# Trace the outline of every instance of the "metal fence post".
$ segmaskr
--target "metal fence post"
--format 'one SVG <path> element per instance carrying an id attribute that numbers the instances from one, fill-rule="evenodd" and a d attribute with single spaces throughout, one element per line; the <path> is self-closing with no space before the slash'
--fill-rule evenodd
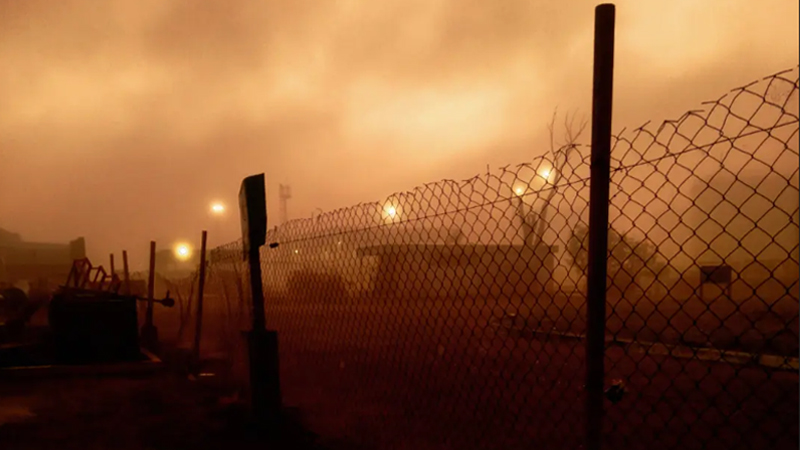
<path id="1" fill-rule="evenodd" d="M 606 287 L 608 246 L 610 163 L 613 85 L 615 10 L 614 4 L 601 4 L 595 10 L 594 61 L 591 154 L 590 204 L 587 288 L 587 328 L 586 351 L 587 364 L 586 383 L 586 449 L 591 450 L 601 449 L 604 411 L 604 369 L 606 313 Z"/>
<path id="2" fill-rule="evenodd" d="M 123 250 L 122 254 L 123 262 L 123 270 L 124 280 L 125 286 L 124 291 L 126 295 L 131 295 L 130 284 L 130 275 L 128 262 L 127 251 Z"/>
<path id="3" fill-rule="evenodd" d="M 154 292 L 155 274 L 156 242 L 151 240 L 150 245 L 150 251 L 147 295 L 148 297 L 145 322 L 145 326 L 149 327 L 153 327 L 153 306 Z"/>
<path id="4" fill-rule="evenodd" d="M 145 322 L 142 328 L 141 333 L 143 344 L 149 350 L 157 352 L 158 342 L 158 332 L 153 322 L 153 309 L 154 297 L 156 245 L 156 241 L 151 241 L 150 246 L 149 277 L 148 278 L 147 307 L 145 317 Z"/>
<path id="5" fill-rule="evenodd" d="M 207 231 L 203 229 L 201 240 L 201 249 L 197 298 L 196 322 L 195 335 L 193 349 L 194 362 L 199 365 L 200 357 L 200 350 L 202 331 L 203 301 L 206 273 L 206 257 L 207 235 Z"/>

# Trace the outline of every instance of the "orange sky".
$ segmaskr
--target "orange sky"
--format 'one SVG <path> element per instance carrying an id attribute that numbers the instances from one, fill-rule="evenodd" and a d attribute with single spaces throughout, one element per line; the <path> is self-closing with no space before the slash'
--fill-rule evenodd
<path id="1" fill-rule="evenodd" d="M 234 207 L 241 177 L 265 171 L 271 217 L 277 221 L 277 183 L 292 184 L 291 217 L 308 217 L 316 207 L 327 210 L 386 197 L 393 192 L 443 178 L 464 178 L 492 167 L 527 161 L 546 150 L 546 125 L 554 109 L 590 113 L 593 2 L 520 1 L 483 2 L 456 0 L 315 1 L 119 0 L 92 1 L 0 0 L 0 227 L 19 232 L 28 240 L 63 241 L 84 235 L 93 258 L 126 248 L 141 267 L 151 238 L 163 247 L 179 240 L 196 240 L 202 228 L 209 228 L 212 242 L 236 239 L 239 228 L 235 213 L 215 225 L 207 213 L 209 202 L 218 199 Z M 751 80 L 798 64 L 798 2 L 794 0 L 659 1 L 618 1 L 614 128 L 672 117 Z"/>

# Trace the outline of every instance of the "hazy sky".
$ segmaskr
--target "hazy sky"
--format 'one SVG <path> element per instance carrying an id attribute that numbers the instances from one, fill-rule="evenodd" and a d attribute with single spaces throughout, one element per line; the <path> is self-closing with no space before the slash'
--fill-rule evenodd
<path id="1" fill-rule="evenodd" d="M 98 1 L 0 0 L 0 227 L 19 232 L 28 240 L 63 241 L 85 235 L 92 258 L 127 248 L 141 267 L 150 238 L 165 246 L 179 239 L 198 239 L 201 228 L 209 228 L 214 242 L 236 239 L 239 225 L 234 213 L 222 224 L 214 224 L 207 211 L 210 200 L 226 201 L 233 213 L 240 180 L 247 175 L 265 171 L 272 223 L 278 220 L 277 183 L 292 184 L 291 217 L 309 216 L 316 207 L 328 210 L 363 201 L 373 201 L 432 180 L 469 177 L 491 167 L 527 161 L 546 150 L 546 123 L 555 108 L 590 113 L 593 1 L 383 0 L 379 1 L 111 0 Z M 794 0 L 698 0 L 649 1 L 618 1 L 614 129 L 675 116 L 736 86 L 798 64 L 798 2 Z"/>

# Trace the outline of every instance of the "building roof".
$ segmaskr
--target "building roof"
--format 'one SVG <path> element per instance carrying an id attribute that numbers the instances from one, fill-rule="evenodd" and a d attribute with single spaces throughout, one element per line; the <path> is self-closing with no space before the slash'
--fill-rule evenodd
<path id="1" fill-rule="evenodd" d="M 28 242 L 23 240 L 18 233 L 14 233 L 4 229 L 0 229 L 0 254 L 6 266 L 21 265 L 63 265 L 71 267 L 72 261 L 77 258 L 85 257 L 85 244 L 82 237 L 68 243 L 58 243 Z"/>
<path id="2" fill-rule="evenodd" d="M 21 236 L 17 233 L 11 232 L 0 227 L 0 245 L 5 245 L 18 244 L 22 242 Z"/>

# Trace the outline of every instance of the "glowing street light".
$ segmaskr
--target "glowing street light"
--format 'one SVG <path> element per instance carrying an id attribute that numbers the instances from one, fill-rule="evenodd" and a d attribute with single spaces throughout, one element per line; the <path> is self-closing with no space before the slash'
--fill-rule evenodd
<path id="1" fill-rule="evenodd" d="M 191 248 L 188 244 L 182 243 L 177 243 L 174 248 L 174 253 L 176 258 L 181 261 L 186 261 L 190 259 L 192 252 Z"/>
<path id="2" fill-rule="evenodd" d="M 398 220 L 402 214 L 402 210 L 401 207 L 392 201 L 388 201 L 382 206 L 381 211 L 381 217 L 384 223 L 392 223 Z"/>
<path id="3" fill-rule="evenodd" d="M 540 173 L 541 176 L 546 180 L 548 180 L 551 173 L 551 170 L 549 169 L 543 169 Z"/>
<path id="4" fill-rule="evenodd" d="M 224 213 L 225 211 L 225 206 L 221 203 L 216 202 L 211 205 L 210 209 L 212 213 L 216 215 L 220 215 Z"/>
<path id="5" fill-rule="evenodd" d="M 545 167 L 543 168 L 539 168 L 532 177 L 526 184 L 524 180 L 517 180 L 512 189 L 516 196 L 521 197 L 529 193 L 535 193 L 537 192 L 551 183 L 550 178 L 556 173 L 554 168 L 550 167 Z"/>
<path id="6" fill-rule="evenodd" d="M 213 239 L 215 240 L 219 239 L 219 244 L 223 244 L 223 238 L 221 240 L 223 223 L 227 217 L 225 205 L 222 202 L 216 201 L 210 204 L 209 211 L 213 224 L 209 225 L 213 229 L 211 234 Z"/>

